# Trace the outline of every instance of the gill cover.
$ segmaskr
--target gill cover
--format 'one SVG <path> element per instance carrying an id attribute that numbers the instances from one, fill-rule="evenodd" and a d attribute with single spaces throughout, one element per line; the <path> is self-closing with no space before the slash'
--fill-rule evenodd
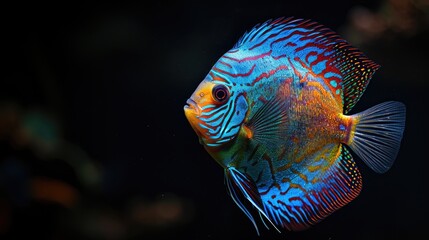
<path id="1" fill-rule="evenodd" d="M 190 102 L 197 105 L 193 108 L 197 110 L 190 113 L 185 107 L 185 113 L 193 128 L 197 133 L 203 144 L 209 147 L 218 147 L 228 142 L 236 137 L 245 118 L 248 110 L 248 105 L 243 93 L 239 93 L 230 85 L 222 83 L 216 83 L 213 81 L 203 80 L 190 98 Z"/>

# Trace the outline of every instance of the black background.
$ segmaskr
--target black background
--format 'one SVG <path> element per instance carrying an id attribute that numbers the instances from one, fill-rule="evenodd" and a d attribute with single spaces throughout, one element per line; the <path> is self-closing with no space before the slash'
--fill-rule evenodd
<path id="1" fill-rule="evenodd" d="M 34 3 L 11 6 L 3 9 L 7 14 L 3 22 L 2 37 L 7 42 L 2 44 L 4 66 L 0 89 L 0 100 L 4 103 L 13 103 L 23 111 L 37 109 L 53 117 L 60 127 L 62 138 L 83 150 L 99 170 L 100 181 L 95 190 L 87 189 L 77 176 L 78 170 L 58 159 L 54 161 L 41 159 L 30 150 L 17 149 L 2 139 L 1 161 L 12 155 L 21 156 L 31 175 L 46 176 L 71 184 L 77 191 L 80 201 L 70 208 L 53 203 L 32 200 L 24 204 L 18 204 L 12 200 L 5 189 L 8 182 L 2 182 L 2 207 L 8 227 L 0 232 L 7 238 L 14 239 L 26 235 L 48 239 L 241 239 L 258 239 L 251 223 L 227 195 L 223 180 L 223 171 L 204 150 L 183 114 L 183 104 L 220 56 L 231 48 L 241 35 L 259 22 L 283 16 L 293 16 L 313 19 L 341 33 L 350 21 L 350 10 L 360 6 L 377 12 L 383 1 L 308 1 L 168 2 L 128 4 L 59 3 L 55 4 Z M 356 113 L 383 101 L 394 100 L 405 102 L 407 109 L 407 121 L 401 149 L 395 163 L 390 171 L 382 175 L 374 173 L 357 158 L 357 163 L 363 175 L 364 188 L 357 199 L 307 231 L 279 234 L 262 229 L 262 239 L 423 239 L 427 232 L 424 228 L 427 224 L 428 208 L 424 196 L 427 192 L 427 98 L 428 31 L 410 36 L 392 35 L 360 46 L 365 53 L 382 67 L 375 75 L 363 97 L 351 113 Z M 130 225 L 124 213 L 128 211 L 131 202 L 140 201 L 156 204 L 166 198 L 180 201 L 183 221 L 159 227 Z M 77 223 L 86 221 L 87 215 L 81 213 L 92 209 L 101 209 L 97 213 L 110 219 L 114 227 L 119 225 L 119 234 L 102 232 L 111 225 L 103 225 L 99 231 L 85 230 Z"/>

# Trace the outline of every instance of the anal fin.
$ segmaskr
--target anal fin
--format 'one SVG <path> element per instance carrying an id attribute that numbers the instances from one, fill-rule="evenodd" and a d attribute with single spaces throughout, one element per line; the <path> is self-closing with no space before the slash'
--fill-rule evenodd
<path id="1" fill-rule="evenodd" d="M 279 187 L 273 187 L 261 197 L 266 215 L 279 227 L 289 230 L 296 231 L 303 230 L 320 221 L 351 201 L 359 195 L 362 185 L 361 176 L 356 165 L 347 149 L 343 145 L 338 150 L 342 152 L 337 158 L 333 166 L 317 181 L 297 182 L 299 178 L 292 179 L 288 182 L 277 183 Z M 304 168 L 300 171 L 305 174 Z"/>

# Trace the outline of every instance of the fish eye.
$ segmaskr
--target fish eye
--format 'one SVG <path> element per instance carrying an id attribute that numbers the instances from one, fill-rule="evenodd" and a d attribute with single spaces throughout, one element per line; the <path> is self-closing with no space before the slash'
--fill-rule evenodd
<path id="1" fill-rule="evenodd" d="M 212 93 L 212 94 L 215 100 L 222 103 L 223 102 L 227 100 L 229 96 L 229 92 L 227 87 L 223 85 L 217 85 L 213 88 Z"/>

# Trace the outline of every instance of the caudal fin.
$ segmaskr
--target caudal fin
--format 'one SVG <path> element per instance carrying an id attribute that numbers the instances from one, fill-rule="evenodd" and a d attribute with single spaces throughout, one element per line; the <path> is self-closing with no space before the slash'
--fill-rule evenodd
<path id="1" fill-rule="evenodd" d="M 349 145 L 354 152 L 372 169 L 376 172 L 383 173 L 390 169 L 398 153 L 405 125 L 406 106 L 402 103 L 393 101 L 389 101 L 377 105 L 357 114 L 353 115 L 357 120 L 357 124 L 354 133 L 354 137 Z"/>

